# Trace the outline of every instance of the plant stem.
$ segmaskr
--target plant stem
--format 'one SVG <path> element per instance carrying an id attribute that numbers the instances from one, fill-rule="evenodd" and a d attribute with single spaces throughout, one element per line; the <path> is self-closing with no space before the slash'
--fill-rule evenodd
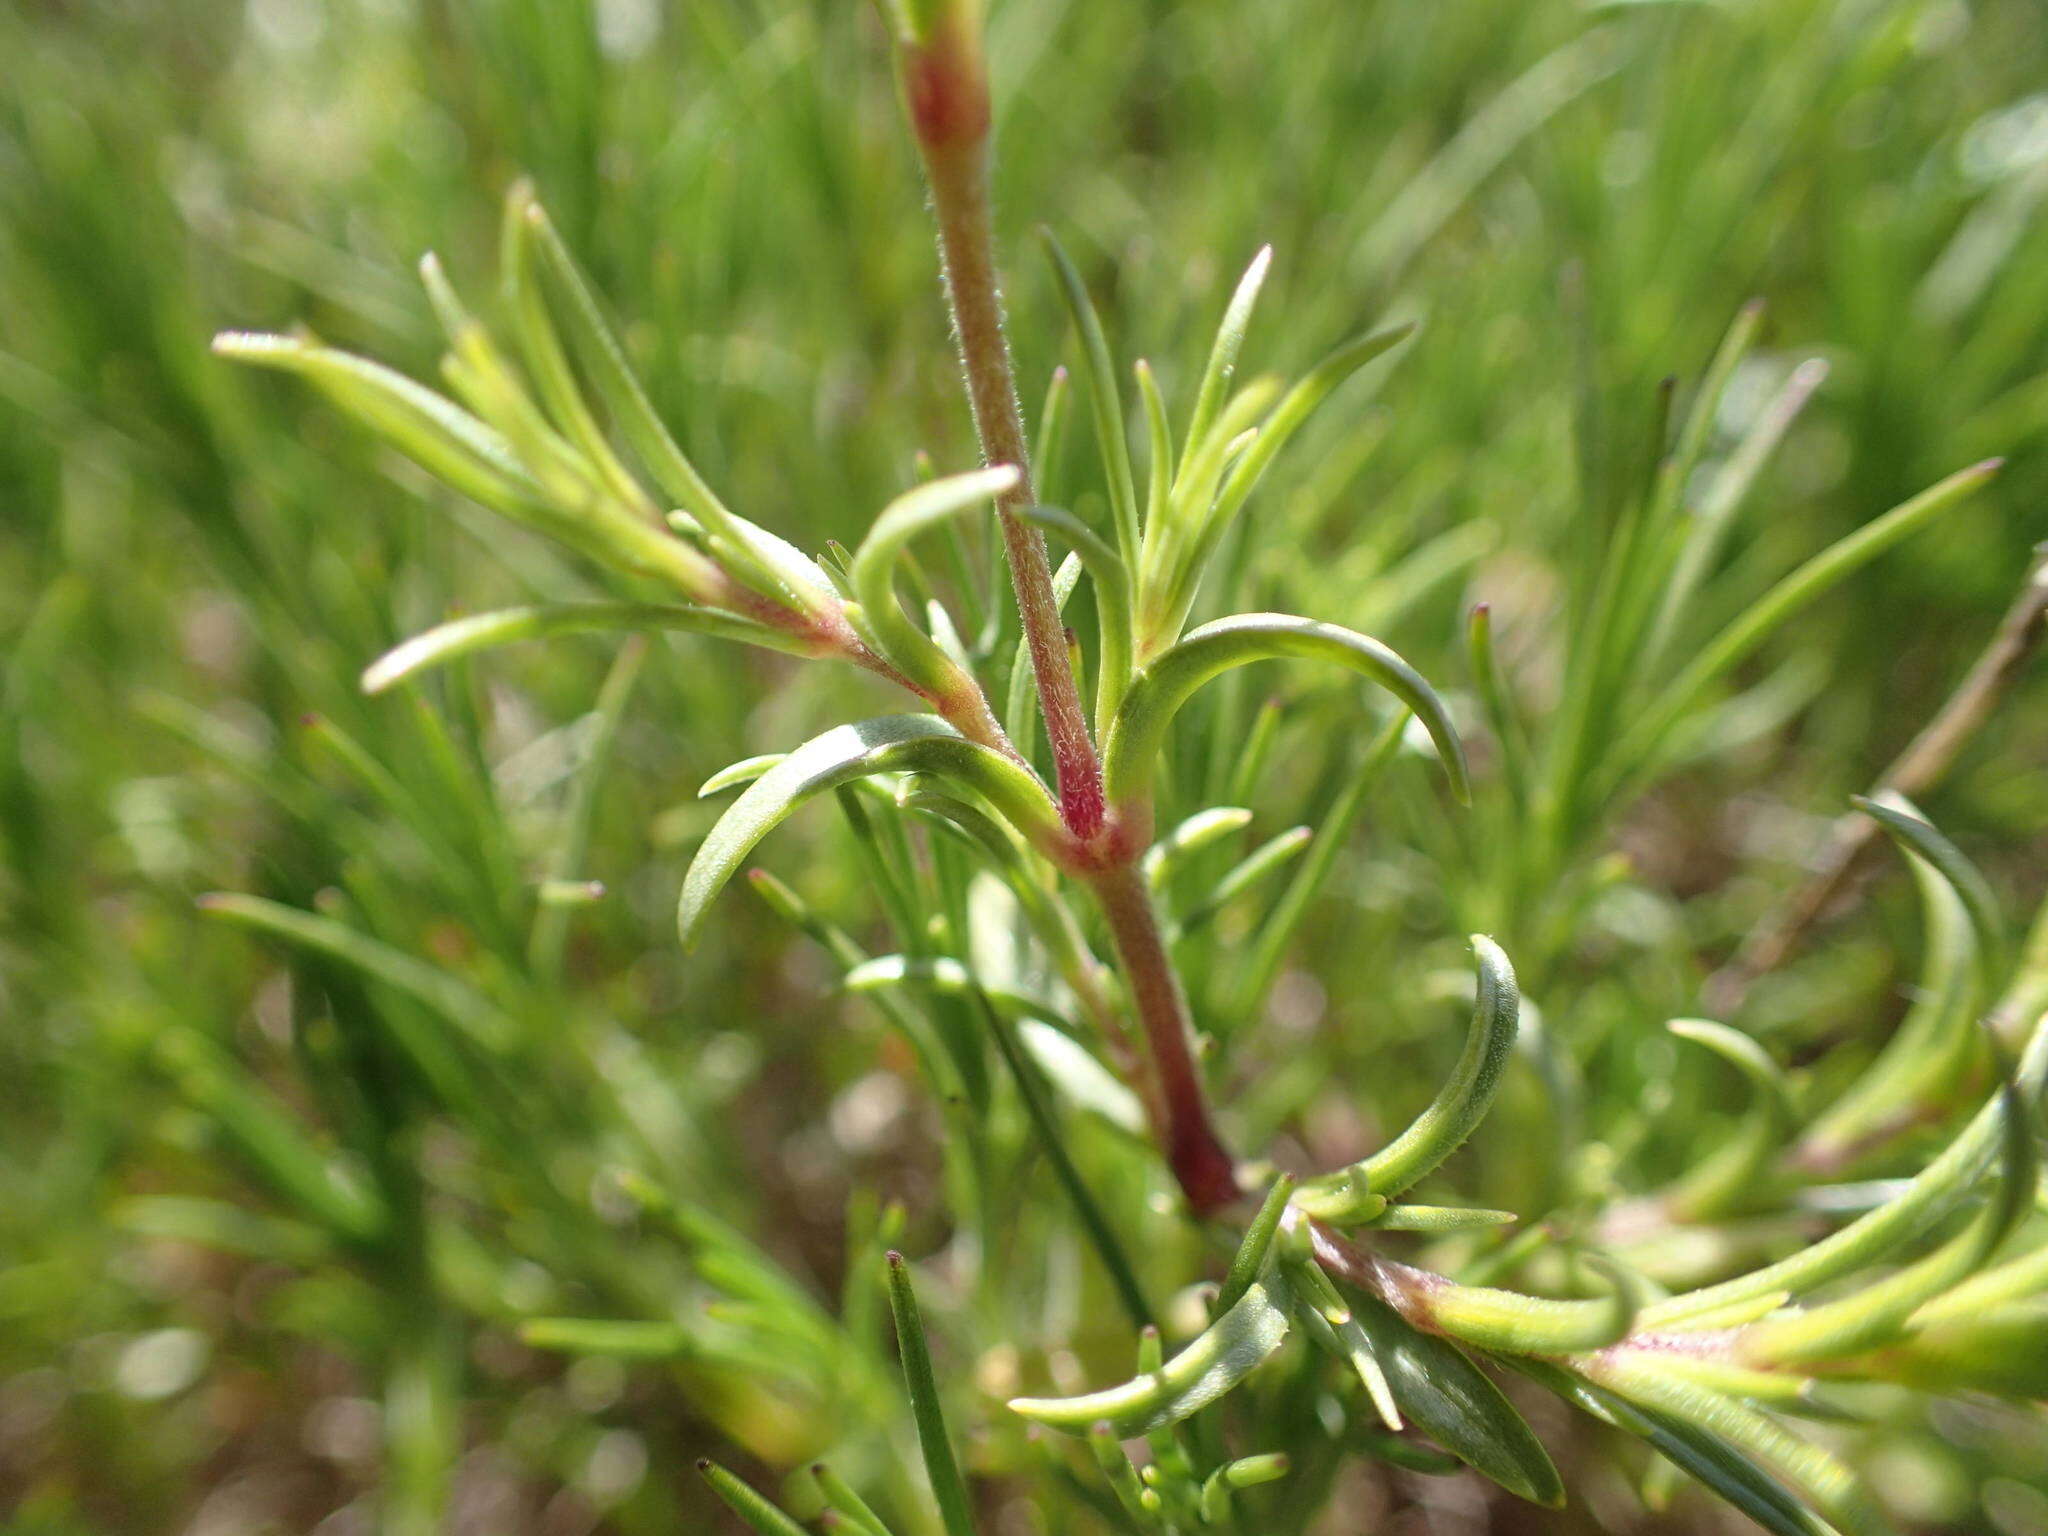
<path id="1" fill-rule="evenodd" d="M 1109 925 L 1136 1013 L 1145 1033 L 1156 1078 L 1168 1163 L 1195 1215 L 1204 1217 L 1230 1206 L 1240 1195 L 1234 1162 L 1214 1128 L 1194 1051 L 1191 1025 L 1185 997 L 1167 950 L 1149 891 L 1136 865 L 1125 864 L 1096 874 L 1091 882 Z"/>
<path id="2" fill-rule="evenodd" d="M 937 220 L 945 284 L 965 379 L 985 464 L 1012 464 L 1021 472 L 1017 485 L 997 500 L 998 517 L 1055 765 L 1063 821 L 1077 839 L 1091 840 L 1105 824 L 1101 770 L 1073 672 L 1043 536 L 1013 515 L 1035 501 L 1023 424 L 1003 321 L 994 255 L 989 192 L 989 109 L 987 79 L 977 28 L 950 17 L 904 53 L 905 93 Z"/>

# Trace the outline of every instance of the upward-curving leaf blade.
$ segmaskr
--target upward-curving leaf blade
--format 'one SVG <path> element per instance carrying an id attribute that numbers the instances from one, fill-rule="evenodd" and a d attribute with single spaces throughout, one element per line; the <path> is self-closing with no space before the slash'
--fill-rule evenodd
<path id="1" fill-rule="evenodd" d="M 804 744 L 751 784 L 707 834 L 684 878 L 678 908 L 678 929 L 685 948 L 693 945 L 708 906 L 759 841 L 797 807 L 819 793 L 873 774 L 894 771 L 922 771 L 976 791 L 1028 837 L 1052 837 L 1058 832 L 1057 814 L 1040 783 L 1018 764 L 964 738 L 936 716 L 904 714 L 840 726 Z"/>
<path id="2" fill-rule="evenodd" d="M 1455 795 L 1463 802 L 1470 796 L 1463 748 L 1444 702 L 1413 667 L 1381 641 L 1339 626 L 1288 614 L 1248 612 L 1202 625 L 1153 659 L 1135 679 L 1107 739 L 1104 762 L 1105 788 L 1113 802 L 1135 804 L 1147 799 L 1167 728 L 1175 714 L 1201 686 L 1231 668 L 1262 660 L 1288 657 L 1330 661 L 1362 674 L 1394 694 L 1423 722 L 1435 745 Z"/>
<path id="3" fill-rule="evenodd" d="M 1186 1419 L 1236 1387 L 1276 1350 L 1289 1332 L 1288 1313 L 1277 1281 L 1251 1282 L 1228 1310 L 1170 1360 L 1118 1386 L 1077 1397 L 1058 1399 L 1016 1398 L 1009 1403 L 1011 1409 L 1026 1418 L 1069 1433 L 1085 1434 L 1095 1425 L 1107 1423 L 1120 1439 L 1134 1438 Z"/>

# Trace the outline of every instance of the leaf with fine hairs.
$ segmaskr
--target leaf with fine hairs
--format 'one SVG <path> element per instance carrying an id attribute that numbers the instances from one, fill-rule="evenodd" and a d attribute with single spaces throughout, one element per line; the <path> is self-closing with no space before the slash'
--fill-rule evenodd
<path id="1" fill-rule="evenodd" d="M 1403 1132 L 1379 1152 L 1347 1168 L 1309 1182 L 1295 1197 L 1295 1203 L 1314 1217 L 1333 1221 L 1368 1220 L 1385 1210 L 1387 1199 L 1409 1188 L 1440 1166 L 1472 1133 L 1493 1104 L 1514 1045 L 1519 1021 L 1519 995 L 1512 963 L 1490 938 L 1474 934 L 1471 939 L 1478 969 L 1473 1011 L 1462 1053 L 1436 1098 Z"/>
<path id="2" fill-rule="evenodd" d="M 1553 1508 L 1562 1506 L 1566 1497 L 1558 1472 L 1533 1432 L 1490 1379 L 1450 1340 L 1416 1330 L 1376 1296 L 1352 1294 L 1352 1314 L 1365 1334 L 1405 1418 L 1479 1472 L 1520 1497 Z"/>
<path id="3" fill-rule="evenodd" d="M 913 538 L 952 519 L 981 510 L 990 500 L 1017 485 L 1021 473 L 1015 466 L 1003 465 L 932 481 L 900 495 L 883 510 L 852 558 L 848 573 L 866 620 L 885 655 L 909 676 L 934 688 L 948 687 L 957 672 L 956 665 L 906 613 L 895 591 L 896 564 Z"/>
<path id="4" fill-rule="evenodd" d="M 1270 1356 L 1284 1340 L 1291 1326 L 1278 1281 L 1252 1281 L 1229 1309 L 1171 1359 L 1125 1383 L 1098 1392 L 1062 1399 L 1016 1398 L 1009 1403 L 1012 1410 L 1029 1419 L 1069 1433 L 1084 1434 L 1097 1424 L 1107 1423 L 1121 1440 L 1148 1433 L 1185 1419 L 1233 1389 Z"/>
<path id="5" fill-rule="evenodd" d="M 803 745 L 751 784 L 728 809 L 701 844 L 684 878 L 678 908 L 678 931 L 686 949 L 694 943 L 710 903 L 761 839 L 800 805 L 819 793 L 876 773 L 913 771 L 930 774 L 978 793 L 1015 826 L 1038 838 L 1056 834 L 1057 814 L 1042 786 L 1023 768 L 987 748 L 966 740 L 935 715 L 891 715 L 835 728 Z"/>
<path id="6" fill-rule="evenodd" d="M 1328 661 L 1362 674 L 1394 694 L 1423 722 L 1435 745 L 1455 795 L 1462 803 L 1470 798 L 1463 748 L 1444 702 L 1414 668 L 1382 642 L 1339 626 L 1283 613 L 1250 613 L 1231 616 L 1199 627 L 1151 660 L 1134 680 L 1107 738 L 1104 755 L 1105 789 L 1114 803 L 1136 806 L 1148 800 L 1168 725 L 1199 687 L 1232 668 L 1267 659 L 1296 658 Z"/>
<path id="7" fill-rule="evenodd" d="M 560 634 L 619 629 L 665 629 L 710 635 L 797 655 L 815 655 L 815 646 L 781 630 L 720 610 L 689 605 L 624 602 L 588 602 L 521 606 L 460 617 L 415 635 L 382 655 L 363 672 L 360 685 L 366 694 L 376 695 L 420 673 L 496 646 Z"/>
<path id="8" fill-rule="evenodd" d="M 1630 1402 L 1547 1362 L 1517 1362 L 1518 1368 L 1588 1414 L 1644 1440 L 1672 1463 L 1775 1536 L 1836 1536 L 1835 1529 L 1801 1504 L 1793 1494 L 1736 1447 L 1698 1425 Z"/>

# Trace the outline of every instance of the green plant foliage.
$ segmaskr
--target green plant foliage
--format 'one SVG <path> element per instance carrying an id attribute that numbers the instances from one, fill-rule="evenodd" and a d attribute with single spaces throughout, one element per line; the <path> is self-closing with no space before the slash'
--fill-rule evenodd
<path id="1" fill-rule="evenodd" d="M 2038 1165 L 2048 1058 L 2048 906 L 2016 945 L 2011 915 L 2039 895 L 2038 574 L 2048 301 L 2042 28 L 2026 1 L 1106 8 L 1037 1 L 193 5 L 34 8 L 0 17 L 0 291 L 0 615 L 0 992 L 9 1014 L 0 1253 L 0 1481 L 23 1531 L 334 1528 L 673 1531 L 1308 1535 L 1369 1501 L 1391 1527 L 1431 1516 L 1421 1477 L 1462 1477 L 1461 1521 L 1717 1530 L 1716 1500 L 1779 1536 L 1930 1528 L 2018 1536 L 2048 1504 L 2048 1218 Z"/>

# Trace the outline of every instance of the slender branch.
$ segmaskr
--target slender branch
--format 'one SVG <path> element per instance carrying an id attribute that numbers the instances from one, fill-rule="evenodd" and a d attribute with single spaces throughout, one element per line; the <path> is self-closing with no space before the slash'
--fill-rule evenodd
<path id="1" fill-rule="evenodd" d="M 1168 1163 L 1195 1215 L 1208 1216 L 1236 1202 L 1240 1193 L 1234 1161 L 1214 1128 L 1193 1046 L 1192 1031 L 1185 997 L 1167 950 L 1148 888 L 1135 865 L 1126 864 L 1096 875 L 1092 883 L 1109 925 L 1136 1012 L 1145 1032 L 1156 1082 Z"/>
<path id="2" fill-rule="evenodd" d="M 1035 502 L 1028 453 L 1001 309 L 989 197 L 989 96 L 977 19 L 948 6 L 926 36 L 903 49 L 904 87 L 909 114 L 931 192 L 954 331 L 985 464 L 1013 464 L 1021 471 L 1017 485 L 998 500 L 998 517 L 1055 765 L 1063 819 L 1077 839 L 1091 840 L 1105 824 L 1101 771 L 1072 667 L 1043 536 L 1013 515 Z"/>
<path id="3" fill-rule="evenodd" d="M 2037 550 L 2023 584 L 1989 643 L 1943 706 L 1881 774 L 1869 795 L 1890 791 L 1911 797 L 1936 785 L 2008 693 L 2048 633 L 2048 545 Z M 1709 979 L 1703 991 L 1709 1010 L 1724 1017 L 1738 1008 L 1757 979 L 1784 962 L 1821 920 L 1853 899 L 1870 877 L 1879 824 L 1858 812 L 1837 818 L 1807 878 L 1753 928 L 1734 957 Z"/>

